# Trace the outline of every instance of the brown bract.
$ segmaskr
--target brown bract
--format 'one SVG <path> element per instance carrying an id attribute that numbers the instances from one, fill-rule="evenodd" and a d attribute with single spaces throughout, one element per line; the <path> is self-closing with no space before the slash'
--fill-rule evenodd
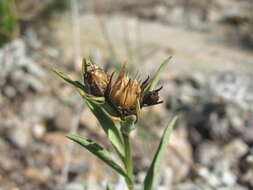
<path id="1" fill-rule="evenodd" d="M 95 96 L 103 96 L 109 82 L 109 77 L 102 69 L 97 67 L 96 65 L 89 63 L 87 66 L 87 71 L 84 75 L 84 83 L 87 88 L 89 92 L 87 92 Z"/>
<path id="2" fill-rule="evenodd" d="M 126 72 L 125 67 L 123 67 L 120 72 L 118 77 L 115 83 L 113 85 L 112 82 L 112 74 L 110 82 L 108 86 L 108 96 L 110 101 L 116 106 L 118 106 L 125 109 L 130 108 L 135 108 L 137 103 L 137 100 L 140 98 L 141 94 L 141 88 L 137 80 L 135 78 L 134 80 L 130 79 Z"/>
<path id="3" fill-rule="evenodd" d="M 107 99 L 111 104 L 118 112 L 121 116 L 136 115 L 137 109 L 146 106 L 162 103 L 162 101 L 159 101 L 159 97 L 158 92 L 161 88 L 154 91 L 149 92 L 145 93 L 145 91 L 149 84 L 149 78 L 148 78 L 143 82 L 141 84 L 141 81 L 137 79 L 133 79 L 129 78 L 125 66 L 123 66 L 118 76 L 117 80 L 113 83 L 113 74 L 111 75 L 109 83 L 106 91 L 105 92 L 105 96 Z"/>

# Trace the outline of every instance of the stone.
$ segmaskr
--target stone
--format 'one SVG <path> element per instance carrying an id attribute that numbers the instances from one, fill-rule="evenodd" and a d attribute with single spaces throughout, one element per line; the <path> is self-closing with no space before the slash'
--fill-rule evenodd
<path id="1" fill-rule="evenodd" d="M 3 90 L 3 94 L 9 98 L 13 98 L 16 96 L 16 92 L 17 93 L 15 88 L 9 85 L 7 85 Z"/>
<path id="2" fill-rule="evenodd" d="M 188 80 L 190 83 L 191 81 L 192 86 L 196 89 L 200 89 L 205 88 L 205 87 L 207 84 L 207 79 L 206 75 L 202 74 L 204 73 L 197 72 L 195 73 L 191 73 L 191 75 Z"/>
<path id="3" fill-rule="evenodd" d="M 2 155 L 1 153 L 0 158 L 0 167 L 1 165 L 0 169 L 6 172 L 12 172 L 18 169 L 19 167 L 20 169 L 21 163 L 19 162 L 20 161 L 14 158 L 11 158 L 10 155 Z"/>
<path id="4" fill-rule="evenodd" d="M 187 139 L 187 132 L 185 128 L 184 127 L 180 127 L 176 129 L 178 130 L 174 130 L 170 137 L 169 142 L 169 146 L 166 154 L 166 158 L 165 162 L 171 167 L 173 174 L 173 181 L 176 182 L 183 180 L 188 174 L 190 170 L 190 164 L 193 162 L 192 157 L 192 149 Z"/>
<path id="5" fill-rule="evenodd" d="M 240 160 L 240 158 L 248 152 L 249 148 L 247 144 L 240 138 L 236 138 L 224 147 L 224 152 L 227 159 L 231 160 L 231 165 L 234 165 L 235 162 Z"/>
<path id="6" fill-rule="evenodd" d="M 29 130 L 30 126 L 26 123 L 24 122 L 20 122 L 19 125 L 13 128 L 9 129 L 8 134 L 7 132 L 8 137 L 13 144 L 15 146 L 21 149 L 26 148 L 29 144 L 31 140 L 31 135 Z"/>
<path id="7" fill-rule="evenodd" d="M 6 45 L 0 50 L 0 63 L 1 71 L 0 78 L 1 82 L 0 83 L 0 87 L 6 85 L 6 78 L 10 82 L 11 80 L 11 85 L 18 91 L 22 93 L 26 93 L 30 88 L 37 92 L 42 92 L 44 89 L 44 84 L 42 83 L 42 79 L 45 75 L 44 69 L 37 64 L 27 55 L 26 46 L 25 42 L 21 39 L 17 39 Z M 11 93 L 9 91 L 5 91 L 8 93 Z"/>
<path id="8" fill-rule="evenodd" d="M 173 181 L 173 177 L 174 175 L 173 170 L 169 167 L 165 167 L 167 168 L 163 168 L 156 176 L 154 180 L 154 188 L 155 186 L 157 190 L 160 189 L 158 190 L 167 189 L 171 189 Z"/>
<path id="9" fill-rule="evenodd" d="M 72 112 L 70 108 L 66 106 L 60 105 L 58 107 L 57 105 L 57 110 L 53 119 L 53 124 L 56 130 L 66 131 L 67 132 L 69 131 L 72 124 L 73 113 Z"/>
<path id="10" fill-rule="evenodd" d="M 85 190 L 84 185 L 77 183 L 68 183 L 68 185 L 67 183 L 63 189 L 64 190 L 84 190 L 84 188 Z"/>
<path id="11" fill-rule="evenodd" d="M 48 133 L 47 133 L 43 139 L 46 143 L 52 145 L 61 146 L 66 148 L 66 147 L 70 141 L 71 140 L 68 140 L 65 133 L 57 132 L 50 132 Z"/>
<path id="12" fill-rule="evenodd" d="M 253 187 L 253 179 L 252 181 L 253 177 L 253 168 L 250 170 L 249 170 L 243 174 L 242 179 L 244 182 L 248 183 L 251 187 L 252 189 Z"/>
<path id="13" fill-rule="evenodd" d="M 80 120 L 80 124 L 90 129 L 96 129 L 98 124 L 98 122 L 95 116 L 93 115 L 89 109 L 90 108 L 85 107 L 82 112 L 81 115 Z"/>
<path id="14" fill-rule="evenodd" d="M 189 84 L 184 84 L 179 88 L 181 89 L 180 96 L 180 102 L 181 100 L 184 105 L 186 104 L 190 104 L 194 103 L 194 99 L 193 99 L 196 93 L 195 89 Z"/>
<path id="15" fill-rule="evenodd" d="M 175 190 L 201 190 L 201 188 L 196 185 L 189 183 L 186 183 L 182 184 L 176 185 Z"/>
<path id="16" fill-rule="evenodd" d="M 233 189 L 240 190 L 250 190 L 246 187 L 244 187 L 240 185 L 235 185 L 232 187 L 228 186 L 218 187 L 217 190 L 229 190 Z"/>
<path id="17" fill-rule="evenodd" d="M 46 168 L 42 169 L 30 167 L 30 168 L 25 169 L 24 174 L 24 175 L 27 179 L 37 183 L 46 183 L 49 176 L 49 172 Z"/>
<path id="18" fill-rule="evenodd" d="M 253 180 L 252 182 L 253 176 L 253 148 L 251 148 L 251 149 L 244 158 L 243 160 L 240 160 L 241 173 L 241 177 L 242 181 L 246 184 L 249 184 L 252 189 L 253 187 Z"/>
<path id="19" fill-rule="evenodd" d="M 203 167 L 200 167 L 198 170 L 198 174 L 204 178 L 208 183 L 215 187 L 219 186 L 220 184 L 221 186 L 221 183 L 219 179 L 218 177 L 217 179 L 217 176 L 210 172 L 207 168 Z"/>
<path id="20" fill-rule="evenodd" d="M 250 152 L 249 150 L 249 155 L 247 155 L 246 160 L 247 164 L 253 168 L 253 148 L 251 148 Z"/>
<path id="21" fill-rule="evenodd" d="M 243 138 L 248 144 L 252 144 L 253 142 L 253 124 L 249 125 L 251 126 L 246 126 L 241 134 Z"/>
<path id="22" fill-rule="evenodd" d="M 45 134 L 46 130 L 46 126 L 45 126 L 44 122 L 40 121 L 42 122 L 39 122 L 34 125 L 33 126 L 31 130 L 32 130 L 32 132 L 33 136 L 37 139 L 41 139 Z"/>
<path id="23" fill-rule="evenodd" d="M 120 176 L 118 181 L 116 185 L 115 183 L 114 189 L 127 190 L 128 189 L 123 177 L 121 176 Z"/>
<path id="24" fill-rule="evenodd" d="M 56 99 L 46 95 L 47 96 L 40 97 L 36 97 L 32 99 L 30 99 L 26 101 L 22 104 L 22 111 L 21 116 L 32 122 L 38 122 L 44 119 L 44 120 L 51 119 L 55 116 L 55 113 L 57 109 L 58 103 L 56 100 Z"/>
<path id="25" fill-rule="evenodd" d="M 53 170 L 57 172 L 58 170 L 58 172 L 61 171 L 64 166 L 65 163 L 66 165 L 65 159 L 66 161 L 65 156 L 62 152 L 55 151 L 57 152 L 52 153 L 51 158 L 51 164 L 50 162 L 52 169 Z"/>
<path id="26" fill-rule="evenodd" d="M 229 186 L 232 187 L 236 184 L 237 178 L 237 177 L 233 171 L 231 170 L 229 161 L 228 161 L 225 159 L 221 159 L 213 164 L 212 170 L 202 167 L 203 168 L 199 168 L 199 175 L 200 175 L 210 184 L 215 187 L 217 187 L 223 185 Z"/>
<path id="27" fill-rule="evenodd" d="M 28 91 L 29 89 L 29 88 L 38 93 L 40 93 L 44 91 L 44 84 L 40 81 L 42 80 L 40 80 L 34 76 L 30 75 L 27 75 L 29 76 L 25 76 L 23 79 L 23 82 L 27 84 L 27 86 L 25 90 Z M 25 92 L 24 90 L 23 92 Z"/>
<path id="28" fill-rule="evenodd" d="M 99 190 L 101 189 L 101 185 L 99 183 L 93 182 L 87 182 L 86 187 L 85 185 L 86 189 L 90 189 Z M 123 188 L 122 190 L 124 190 Z"/>
<path id="29" fill-rule="evenodd" d="M 213 165 L 214 161 L 218 159 L 221 155 L 220 147 L 217 145 L 211 142 L 209 142 L 208 141 L 200 144 L 197 148 L 196 153 L 196 157 L 197 161 L 201 163 L 201 164 L 205 166 L 209 166 L 209 167 Z"/>

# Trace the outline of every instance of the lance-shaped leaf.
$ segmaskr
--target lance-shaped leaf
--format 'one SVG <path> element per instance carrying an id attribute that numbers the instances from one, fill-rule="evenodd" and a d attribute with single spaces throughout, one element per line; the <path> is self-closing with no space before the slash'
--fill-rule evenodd
<path id="1" fill-rule="evenodd" d="M 64 73 L 60 71 L 54 70 L 54 72 L 67 82 L 75 86 L 80 95 L 85 99 L 88 106 L 93 113 L 95 115 L 103 129 L 107 135 L 113 146 L 120 157 L 122 160 L 124 157 L 124 152 L 123 141 L 119 131 L 112 120 L 104 113 L 103 109 L 99 106 L 97 105 L 101 104 L 104 104 L 104 97 L 95 97 L 90 95 L 86 93 L 85 88 L 80 82 L 76 81 L 74 81 L 71 79 Z M 84 58 L 83 63 L 83 70 L 85 73 L 85 69 L 86 61 Z"/>
<path id="2" fill-rule="evenodd" d="M 85 57 L 84 59 L 83 57 L 82 62 L 82 73 L 84 77 L 87 72 L 88 70 L 88 62 Z M 89 56 L 90 63 L 94 65 L 95 65 L 95 62 L 93 57 L 91 56 Z"/>
<path id="3" fill-rule="evenodd" d="M 175 124 L 177 119 L 177 116 L 175 116 L 170 123 L 169 123 L 164 132 L 158 148 L 154 157 L 151 165 L 148 171 L 144 181 L 144 190 L 151 190 L 152 188 L 154 177 L 158 170 L 163 158 L 164 158 L 165 151 L 167 146 L 170 135 Z"/>
<path id="4" fill-rule="evenodd" d="M 112 190 L 112 188 L 110 184 L 108 183 L 107 182 L 106 190 Z"/>
<path id="5" fill-rule="evenodd" d="M 78 81 L 74 81 L 67 76 L 64 72 L 59 71 L 55 69 L 53 69 L 54 72 L 64 80 L 69 83 L 73 85 L 77 88 L 83 89 L 84 91 L 85 88 L 83 84 L 82 84 Z"/>
<path id="6" fill-rule="evenodd" d="M 96 104 L 101 105 L 105 103 L 105 98 L 103 97 L 96 97 L 88 94 L 83 90 L 79 88 L 76 88 L 80 95 L 86 100 L 92 102 Z"/>
<path id="7" fill-rule="evenodd" d="M 62 79 L 71 84 L 75 87 L 76 87 L 77 90 L 81 96 L 85 99 L 93 102 L 97 104 L 103 104 L 104 102 L 104 97 L 96 97 L 91 95 L 85 92 L 87 91 L 87 90 L 84 85 L 79 82 L 80 81 L 75 81 L 73 80 L 64 73 L 60 71 L 56 70 L 53 70 L 56 74 L 62 78 Z"/>
<path id="8" fill-rule="evenodd" d="M 86 103 L 99 122 L 103 129 L 107 135 L 107 136 L 111 142 L 116 151 L 119 155 L 122 160 L 124 160 L 124 151 L 123 140 L 119 130 L 115 124 L 104 111 L 101 106 L 100 106 L 88 101 L 86 101 Z"/>
<path id="9" fill-rule="evenodd" d="M 87 149 L 87 150 L 95 155 L 113 169 L 124 177 L 128 180 L 130 180 L 126 173 L 125 172 L 118 164 L 114 162 L 109 152 L 98 144 L 87 138 L 76 135 L 67 135 L 68 138 L 79 144 L 83 147 Z"/>
<path id="10" fill-rule="evenodd" d="M 87 72 L 88 68 L 87 67 L 87 62 L 86 58 L 83 58 L 82 63 L 82 70 L 83 78 Z"/>
<path id="11" fill-rule="evenodd" d="M 91 64 L 95 65 L 96 64 L 94 58 L 95 57 L 89 56 L 89 61 L 90 59 Z"/>
<path id="12" fill-rule="evenodd" d="M 156 87 L 160 79 L 161 75 L 161 74 L 165 69 L 170 60 L 171 60 L 172 56 L 169 57 L 163 61 L 163 62 L 160 66 L 156 73 L 155 74 L 149 87 L 148 89 L 147 87 L 147 91 L 151 91 L 155 90 Z"/>

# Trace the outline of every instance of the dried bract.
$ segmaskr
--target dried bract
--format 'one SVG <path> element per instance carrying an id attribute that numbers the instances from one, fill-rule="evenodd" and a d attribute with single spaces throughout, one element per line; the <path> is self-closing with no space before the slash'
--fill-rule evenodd
<path id="1" fill-rule="evenodd" d="M 84 72 L 84 83 L 87 88 L 89 92 L 88 93 L 95 96 L 103 96 L 109 82 L 109 77 L 102 69 L 91 63 L 87 63 L 87 70 L 85 74 Z"/>
<path id="2" fill-rule="evenodd" d="M 120 115 L 120 116 L 124 118 L 125 116 L 132 115 L 137 115 L 138 107 L 140 108 L 145 106 L 149 106 L 157 104 L 162 103 L 162 101 L 159 101 L 159 97 L 158 92 L 162 89 L 160 88 L 158 89 L 150 92 L 146 92 L 146 90 L 149 84 L 149 78 L 142 82 L 142 84 L 140 80 L 134 79 L 129 78 L 125 66 L 123 66 L 118 76 L 117 80 L 113 83 L 113 73 L 110 78 L 110 79 L 105 95 L 106 98 L 109 102 L 117 111 Z"/>

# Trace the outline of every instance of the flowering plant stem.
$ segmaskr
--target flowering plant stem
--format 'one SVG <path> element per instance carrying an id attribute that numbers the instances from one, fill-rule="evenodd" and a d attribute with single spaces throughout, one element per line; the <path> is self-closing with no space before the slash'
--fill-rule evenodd
<path id="1" fill-rule="evenodd" d="M 130 184 L 126 179 L 126 182 L 128 186 L 129 190 L 133 190 L 134 188 L 134 183 L 133 168 L 132 153 L 132 149 L 130 141 L 130 137 L 129 133 L 123 133 L 123 137 L 125 148 L 125 166 L 127 173 L 127 174 L 131 181 L 130 180 Z"/>

